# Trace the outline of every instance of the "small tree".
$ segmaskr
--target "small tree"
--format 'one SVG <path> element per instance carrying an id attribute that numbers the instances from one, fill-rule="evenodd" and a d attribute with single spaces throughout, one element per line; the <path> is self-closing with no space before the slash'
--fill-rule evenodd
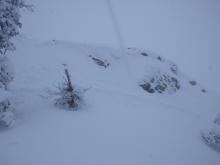
<path id="1" fill-rule="evenodd" d="M 55 100 L 55 105 L 60 106 L 58 107 L 64 108 L 70 110 L 77 110 L 75 109 L 79 106 L 80 100 L 80 98 L 77 93 L 74 89 L 74 88 L 71 81 L 70 75 L 67 68 L 64 69 L 65 78 L 64 76 L 64 81 L 60 87 L 59 88 L 59 98 Z"/>

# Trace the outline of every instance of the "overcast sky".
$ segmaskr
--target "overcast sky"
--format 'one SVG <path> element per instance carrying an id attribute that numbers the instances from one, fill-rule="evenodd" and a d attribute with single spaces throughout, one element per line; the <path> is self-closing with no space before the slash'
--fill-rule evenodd
<path id="1" fill-rule="evenodd" d="M 217 89 L 220 94 L 220 88 L 218 88 L 220 83 L 220 23 L 220 0 L 111 0 L 120 26 L 126 47 L 135 47 L 144 48 L 170 59 L 176 63 L 184 73 L 194 78 L 201 83 L 213 90 Z M 23 24 L 22 33 L 30 38 L 47 39 L 58 39 L 84 43 L 99 44 L 105 44 L 117 46 L 118 42 L 115 33 L 110 15 L 105 0 L 26 0 L 35 6 L 35 11 L 31 13 L 24 11 L 22 20 Z"/>

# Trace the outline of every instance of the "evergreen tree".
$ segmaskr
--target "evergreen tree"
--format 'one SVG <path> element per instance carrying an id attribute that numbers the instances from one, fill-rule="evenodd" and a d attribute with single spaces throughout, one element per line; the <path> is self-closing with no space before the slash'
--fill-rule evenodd
<path id="1" fill-rule="evenodd" d="M 5 55 L 8 50 L 14 50 L 15 48 L 14 44 L 11 42 L 11 38 L 19 34 L 19 28 L 21 28 L 22 24 L 21 25 L 20 18 L 19 9 L 26 6 L 24 2 L 24 0 L 0 0 L 0 54 L 1 56 Z"/>
<path id="2" fill-rule="evenodd" d="M 12 74 L 8 60 L 6 56 L 6 52 L 9 50 L 13 50 L 16 48 L 15 47 L 11 40 L 13 37 L 19 34 L 19 29 L 22 25 L 20 21 L 20 15 L 19 10 L 23 7 L 29 7 L 25 5 L 24 0 L 0 0 L 0 127 L 3 126 L 11 126 L 14 122 L 14 116 L 12 110 L 11 104 L 9 99 L 5 98 L 6 95 L 4 94 L 3 90 L 6 89 L 7 91 L 7 86 L 9 82 L 13 80 L 13 74 Z"/>
<path id="3" fill-rule="evenodd" d="M 65 75 L 63 84 L 59 87 L 59 93 L 58 91 L 59 98 L 55 100 L 55 105 L 56 105 L 62 108 L 75 111 L 79 105 L 79 104 L 81 100 L 79 96 L 76 91 L 75 91 L 71 81 L 70 75 L 67 68 L 65 68 L 64 71 Z"/>

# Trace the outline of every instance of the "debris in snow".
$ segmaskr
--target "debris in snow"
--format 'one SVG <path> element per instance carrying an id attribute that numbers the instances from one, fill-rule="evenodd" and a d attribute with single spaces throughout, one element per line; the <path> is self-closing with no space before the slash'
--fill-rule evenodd
<path id="1" fill-rule="evenodd" d="M 108 61 L 106 60 L 102 60 L 98 58 L 96 58 L 91 55 L 88 56 L 98 65 L 106 68 L 110 65 Z"/>

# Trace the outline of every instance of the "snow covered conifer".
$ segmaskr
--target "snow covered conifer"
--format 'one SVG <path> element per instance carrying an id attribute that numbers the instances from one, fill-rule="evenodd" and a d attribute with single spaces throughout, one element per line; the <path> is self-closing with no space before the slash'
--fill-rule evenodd
<path id="1" fill-rule="evenodd" d="M 10 50 L 15 50 L 15 47 L 11 39 L 15 36 L 19 34 L 19 29 L 22 25 L 20 21 L 20 14 L 19 12 L 20 8 L 25 7 L 29 7 L 25 5 L 24 0 L 0 0 L 0 91 L 0 126 L 11 126 L 14 122 L 14 115 L 12 111 L 10 100 L 7 99 L 6 96 L 3 91 L 8 89 L 7 88 L 7 84 L 13 80 L 13 73 L 9 62 L 6 56 L 7 51 Z"/>
<path id="2" fill-rule="evenodd" d="M 19 9 L 26 6 L 25 5 L 24 0 L 0 0 L 0 55 L 5 55 L 8 50 L 14 50 L 15 48 L 14 44 L 10 41 L 13 37 L 19 34 L 19 28 L 21 28 L 22 24 L 21 25 L 20 18 Z"/>
<path id="3" fill-rule="evenodd" d="M 74 88 L 71 81 L 70 75 L 67 68 L 65 68 L 64 71 L 65 75 L 63 84 L 59 87 L 59 94 L 58 92 L 59 98 L 55 100 L 55 105 L 59 106 L 59 107 L 70 110 L 77 110 L 75 109 L 79 106 L 80 98 L 74 89 Z"/>

